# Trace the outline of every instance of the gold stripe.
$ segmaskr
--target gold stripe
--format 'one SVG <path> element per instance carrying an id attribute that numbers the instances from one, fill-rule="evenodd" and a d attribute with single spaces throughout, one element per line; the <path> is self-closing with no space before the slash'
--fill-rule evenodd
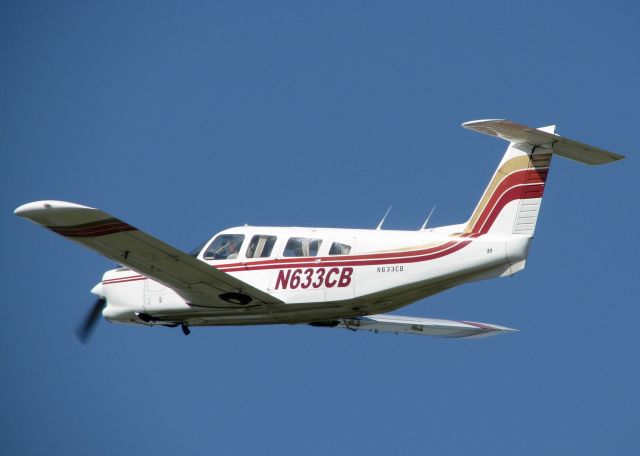
<path id="1" fill-rule="evenodd" d="M 363 254 L 389 253 L 406 251 L 419 250 L 438 247 L 452 241 L 449 239 L 445 241 L 435 241 L 425 244 L 415 246 L 405 247 L 401 247 L 393 249 L 372 251 L 364 253 Z"/>

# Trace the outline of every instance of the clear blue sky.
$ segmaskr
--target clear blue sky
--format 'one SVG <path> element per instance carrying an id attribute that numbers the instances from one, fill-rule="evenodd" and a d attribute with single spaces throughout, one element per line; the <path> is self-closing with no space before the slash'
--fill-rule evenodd
<path id="1" fill-rule="evenodd" d="M 3 309 L 0 337 L 0 453 L 16 455 L 87 454 L 394 454 L 638 454 L 640 421 L 638 307 L 638 107 L 640 103 L 640 9 L 637 2 L 493 2 L 186 2 L 0 1 L 0 119 Z M 595 168 L 555 158 L 527 270 L 515 277 L 467 285 L 402 309 L 402 314 L 492 322 L 521 329 L 520 333 L 471 342 L 287 326 L 194 329 L 188 338 L 178 330 L 121 326 L 102 322 L 88 347 L 79 344 L 72 332 L 92 303 L 91 289 L 111 262 L 12 215 L 16 205 L 39 199 L 62 199 L 99 207 L 184 250 L 224 228 L 240 224 L 374 227 L 391 203 L 388 228 L 417 229 L 435 203 L 432 225 L 459 223 L 468 217 L 504 150 L 505 143 L 458 128 L 461 122 L 481 118 L 508 118 L 535 126 L 557 123 L 560 134 L 628 155 L 627 161 Z"/>

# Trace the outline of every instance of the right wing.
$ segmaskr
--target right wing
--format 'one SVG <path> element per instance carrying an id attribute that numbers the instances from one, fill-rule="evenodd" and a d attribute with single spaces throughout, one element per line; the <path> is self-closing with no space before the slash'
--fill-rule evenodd
<path id="1" fill-rule="evenodd" d="M 518 331 L 511 328 L 492 324 L 463 321 L 456 321 L 436 319 L 411 317 L 383 314 L 337 320 L 335 325 L 325 324 L 316 324 L 320 326 L 335 326 L 352 330 L 366 330 L 378 332 L 415 334 L 449 338 L 474 338 L 485 337 L 504 333 Z"/>
<path id="2" fill-rule="evenodd" d="M 15 210 L 15 214 L 47 228 L 141 274 L 168 286 L 186 300 L 189 304 L 206 307 L 237 307 L 247 305 L 263 305 L 282 304 L 280 300 L 167 244 L 108 214 L 97 209 L 63 201 L 39 201 L 22 205 Z"/>

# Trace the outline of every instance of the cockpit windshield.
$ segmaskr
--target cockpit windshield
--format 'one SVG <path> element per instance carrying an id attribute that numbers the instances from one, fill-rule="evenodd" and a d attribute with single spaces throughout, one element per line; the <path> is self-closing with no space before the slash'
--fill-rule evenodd
<path id="1" fill-rule="evenodd" d="M 244 240 L 245 235 L 233 234 L 225 234 L 216 237 L 214 241 L 209 246 L 204 254 L 205 259 L 219 260 L 232 259 L 237 259 L 240 248 Z"/>
<path id="2" fill-rule="evenodd" d="M 197 257 L 207 243 L 209 239 L 207 239 L 189 252 L 189 255 L 195 257 Z"/>

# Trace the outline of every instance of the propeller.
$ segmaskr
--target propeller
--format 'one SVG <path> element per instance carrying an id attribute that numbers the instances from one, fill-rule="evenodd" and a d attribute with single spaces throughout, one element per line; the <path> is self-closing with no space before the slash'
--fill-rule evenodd
<path id="1" fill-rule="evenodd" d="M 76 334 L 78 338 L 82 343 L 86 345 L 94 329 L 96 324 L 101 316 L 102 311 L 106 305 L 106 299 L 103 297 L 99 297 L 95 302 L 92 308 L 81 325 L 77 328 Z"/>

